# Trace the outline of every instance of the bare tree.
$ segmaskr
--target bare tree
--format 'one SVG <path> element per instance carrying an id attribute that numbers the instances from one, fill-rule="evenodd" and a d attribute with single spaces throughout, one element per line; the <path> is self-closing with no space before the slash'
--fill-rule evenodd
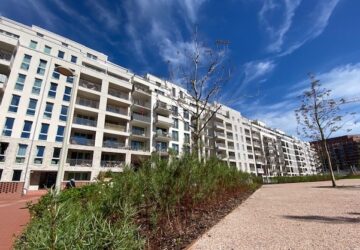
<path id="1" fill-rule="evenodd" d="M 347 103 L 345 99 L 342 98 L 338 100 L 331 98 L 331 90 L 322 87 L 319 81 L 311 74 L 309 74 L 310 80 L 310 89 L 303 92 L 303 93 L 300 97 L 301 101 L 301 105 L 295 112 L 296 117 L 298 124 L 298 134 L 306 137 L 312 140 L 317 140 L 321 142 L 325 159 L 329 167 L 333 187 L 336 187 L 336 183 L 333 171 L 333 168 L 327 143 L 327 139 L 335 132 L 339 131 L 346 123 L 346 116 L 356 114 L 352 113 L 343 112 L 340 108 L 342 105 Z"/>
<path id="2" fill-rule="evenodd" d="M 217 40 L 213 47 L 206 46 L 205 43 L 199 41 L 197 31 L 195 31 L 191 44 L 181 51 L 176 52 L 182 62 L 175 65 L 169 61 L 170 75 L 170 80 L 179 84 L 184 87 L 189 95 L 185 98 L 174 98 L 177 105 L 189 111 L 191 115 L 191 126 L 193 142 L 193 147 L 198 156 L 199 161 L 202 157 L 202 135 L 207 125 L 222 106 L 218 101 L 221 88 L 230 79 L 230 68 L 226 59 L 227 55 L 227 49 L 229 42 L 224 40 Z"/>

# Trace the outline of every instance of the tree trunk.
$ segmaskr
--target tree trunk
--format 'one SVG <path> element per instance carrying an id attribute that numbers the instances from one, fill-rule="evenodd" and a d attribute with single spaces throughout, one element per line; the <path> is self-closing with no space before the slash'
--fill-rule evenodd
<path id="1" fill-rule="evenodd" d="M 199 132 L 201 131 L 199 131 L 200 129 L 200 123 L 199 118 L 197 118 L 196 127 L 197 138 L 195 139 L 197 139 L 196 143 L 197 147 L 197 152 L 199 163 L 201 160 L 201 136 Z"/>
<path id="2" fill-rule="evenodd" d="M 323 138 L 322 141 L 323 139 L 323 145 L 325 150 L 326 156 L 328 163 L 329 168 L 331 176 L 332 186 L 335 187 L 336 187 L 336 183 L 333 171 L 332 164 L 330 156 L 327 145 L 326 141 L 327 140 Z"/>

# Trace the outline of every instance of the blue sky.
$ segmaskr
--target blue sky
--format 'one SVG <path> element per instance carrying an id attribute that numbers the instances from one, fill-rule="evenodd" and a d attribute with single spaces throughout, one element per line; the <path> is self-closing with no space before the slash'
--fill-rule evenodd
<path id="1" fill-rule="evenodd" d="M 229 104 L 249 118 L 262 120 L 270 126 L 278 128 L 292 134 L 296 134 L 296 124 L 293 111 L 297 105 L 296 96 L 308 85 L 307 72 L 314 72 L 324 85 L 333 89 L 333 97 L 360 97 L 360 32 L 358 26 L 360 22 L 360 1 L 354 0 L 210 0 L 134 0 L 108 1 L 86 0 L 82 1 L 10 0 L 2 0 L 0 14 L 7 17 L 29 25 L 33 24 L 62 35 L 108 55 L 110 60 L 129 69 L 138 74 L 149 73 L 166 78 L 168 74 L 167 60 L 176 61 L 176 51 L 189 45 L 195 23 L 201 39 L 209 44 L 218 39 L 230 40 L 229 55 L 235 69 L 231 81 L 222 89 L 222 100 L 236 100 Z M 360 133 L 360 126 L 350 121 L 347 126 L 353 129 L 352 133 Z M 359 103 L 346 106 L 348 110 L 360 112 Z"/>

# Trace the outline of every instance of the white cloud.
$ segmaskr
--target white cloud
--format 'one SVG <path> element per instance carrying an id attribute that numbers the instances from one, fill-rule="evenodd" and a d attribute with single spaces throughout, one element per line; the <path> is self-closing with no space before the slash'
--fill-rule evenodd
<path id="1" fill-rule="evenodd" d="M 262 61 L 253 61 L 249 62 L 244 65 L 244 73 L 245 75 L 244 84 L 246 84 L 252 81 L 257 80 L 258 80 L 271 72 L 272 72 L 275 67 L 276 66 L 274 62 L 270 60 L 264 60 Z"/>

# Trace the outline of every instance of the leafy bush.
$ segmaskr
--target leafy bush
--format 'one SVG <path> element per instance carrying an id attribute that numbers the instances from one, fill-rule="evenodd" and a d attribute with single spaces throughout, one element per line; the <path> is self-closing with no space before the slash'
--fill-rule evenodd
<path id="1" fill-rule="evenodd" d="M 37 204 L 30 205 L 31 221 L 26 229 L 18 239 L 15 246 L 16 249 L 139 249 L 144 248 L 145 240 L 140 236 L 139 229 L 145 222 L 155 234 L 162 224 L 172 223 L 173 219 L 201 204 L 205 203 L 227 192 L 242 192 L 246 190 L 253 190 L 261 185 L 261 179 L 252 175 L 239 171 L 234 167 L 228 167 L 224 162 L 214 159 L 199 163 L 196 157 L 187 156 L 179 159 L 163 160 L 157 157 L 153 157 L 142 165 L 137 171 L 127 168 L 120 174 L 108 175 L 112 177 L 112 182 L 100 182 L 80 188 L 65 190 L 58 195 L 51 192 L 41 198 Z"/>

